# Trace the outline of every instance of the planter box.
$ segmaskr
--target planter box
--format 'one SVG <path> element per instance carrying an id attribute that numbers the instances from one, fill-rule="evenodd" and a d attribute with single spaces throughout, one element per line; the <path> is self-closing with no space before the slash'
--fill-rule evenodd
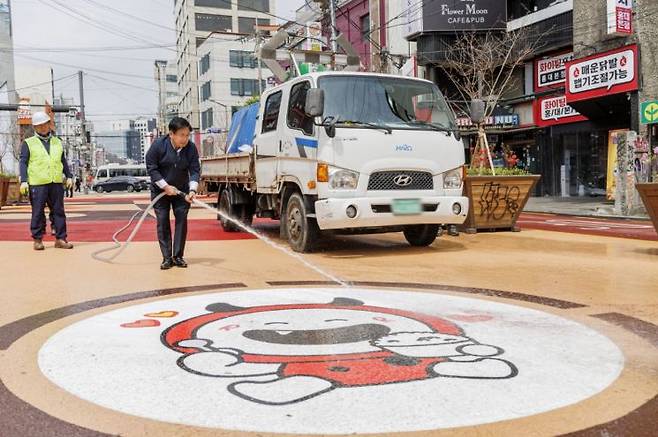
<path id="1" fill-rule="evenodd" d="M 470 202 L 469 212 L 463 227 L 467 233 L 475 233 L 479 230 L 504 230 L 521 231 L 515 225 L 526 204 L 529 197 L 541 176 L 537 175 L 529 175 L 527 176 L 467 176 L 464 182 L 464 191 Z"/>
<path id="2" fill-rule="evenodd" d="M 9 187 L 9 180 L 8 178 L 0 177 L 0 208 L 5 205 L 7 200 Z"/>
<path id="3" fill-rule="evenodd" d="M 637 184 L 636 187 L 639 192 L 648 213 L 650 217 L 657 232 L 658 232 L 658 183 L 643 183 L 641 184 Z"/>
<path id="4" fill-rule="evenodd" d="M 20 200 L 20 184 L 17 178 L 9 179 L 9 183 L 7 199 L 5 204 L 17 204 Z"/>

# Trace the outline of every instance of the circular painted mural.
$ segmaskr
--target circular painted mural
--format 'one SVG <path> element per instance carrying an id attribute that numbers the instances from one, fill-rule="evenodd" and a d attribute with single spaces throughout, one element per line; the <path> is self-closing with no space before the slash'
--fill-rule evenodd
<path id="1" fill-rule="evenodd" d="M 620 375 L 624 359 L 619 349 L 609 339 L 589 328 L 558 316 L 518 306 L 450 295 L 370 289 L 302 288 L 227 292 L 175 298 L 122 308 L 83 320 L 55 333 L 39 351 L 39 364 L 43 373 L 57 385 L 86 400 L 111 409 L 151 419 L 191 425 L 246 431 L 335 434 L 416 431 L 481 424 L 527 416 L 574 404 L 605 389 Z"/>

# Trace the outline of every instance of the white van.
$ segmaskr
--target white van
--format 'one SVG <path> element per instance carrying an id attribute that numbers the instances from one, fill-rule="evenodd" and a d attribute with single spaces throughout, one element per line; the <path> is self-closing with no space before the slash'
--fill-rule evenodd
<path id="1" fill-rule="evenodd" d="M 110 178 L 118 176 L 130 176 L 138 178 L 142 180 L 150 181 L 150 178 L 144 165 L 131 165 L 109 164 L 110 165 L 99 166 L 95 175 L 95 183 L 102 182 Z"/>

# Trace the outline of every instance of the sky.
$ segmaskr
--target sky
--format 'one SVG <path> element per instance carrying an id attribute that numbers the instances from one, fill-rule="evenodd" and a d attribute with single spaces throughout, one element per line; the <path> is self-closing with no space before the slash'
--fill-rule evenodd
<path id="1" fill-rule="evenodd" d="M 44 0 L 11 0 L 12 13 L 14 56 L 15 65 L 53 67 L 55 80 L 55 94 L 74 98 L 76 105 L 79 101 L 77 77 L 70 76 L 80 70 L 85 71 L 85 102 L 87 118 L 95 123 L 97 130 L 108 125 L 109 120 L 134 118 L 141 115 L 155 117 L 157 110 L 157 93 L 154 75 L 154 60 L 159 59 L 175 59 L 176 55 L 173 7 L 173 0 Z M 294 12 L 305 0 L 278 0 L 276 15 L 294 19 Z"/>

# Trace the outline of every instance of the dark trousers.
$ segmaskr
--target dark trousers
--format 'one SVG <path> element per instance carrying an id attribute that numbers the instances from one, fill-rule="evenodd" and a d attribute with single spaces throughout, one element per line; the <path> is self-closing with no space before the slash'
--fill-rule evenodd
<path id="1" fill-rule="evenodd" d="M 32 205 L 31 233 L 33 239 L 42 239 L 46 228 L 45 206 L 48 205 L 51 212 L 57 239 L 67 239 L 66 220 L 64 206 L 64 189 L 62 184 L 46 184 L 48 185 L 30 186 L 30 197 Z"/>
<path id="2" fill-rule="evenodd" d="M 164 196 L 155 204 L 154 209 L 157 220 L 157 232 L 159 243 L 163 258 L 168 259 L 174 257 L 183 257 L 185 248 L 187 232 L 187 218 L 190 207 L 190 205 L 183 197 L 179 196 Z M 173 253 L 172 250 L 172 239 L 170 221 L 170 210 L 172 210 L 175 218 L 175 230 L 173 242 Z M 158 193 L 152 193 L 152 199 L 156 197 Z"/>

